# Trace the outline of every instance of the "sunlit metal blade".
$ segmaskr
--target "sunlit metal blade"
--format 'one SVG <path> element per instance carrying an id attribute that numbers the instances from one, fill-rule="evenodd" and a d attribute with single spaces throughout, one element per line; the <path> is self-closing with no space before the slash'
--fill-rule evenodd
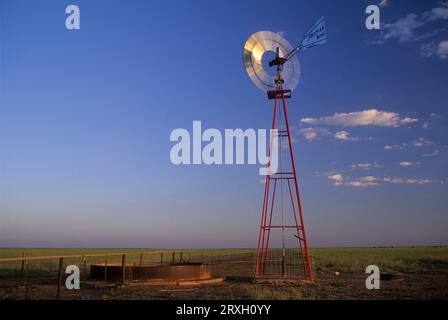
<path id="1" fill-rule="evenodd" d="M 273 71 L 271 74 L 263 67 L 263 55 L 267 52 L 271 52 L 275 53 L 278 46 L 280 55 L 280 56 L 284 56 L 293 50 L 292 46 L 280 34 L 268 31 L 261 31 L 253 34 L 246 42 L 243 52 L 243 60 L 245 67 L 247 73 L 251 79 L 261 90 L 265 91 L 272 90 L 275 86 Z M 300 64 L 298 58 L 295 56 L 283 66 L 282 76 L 285 82 L 284 87 L 288 89 L 294 90 L 299 83 L 300 73 Z M 276 68 L 274 65 L 273 70 Z"/>

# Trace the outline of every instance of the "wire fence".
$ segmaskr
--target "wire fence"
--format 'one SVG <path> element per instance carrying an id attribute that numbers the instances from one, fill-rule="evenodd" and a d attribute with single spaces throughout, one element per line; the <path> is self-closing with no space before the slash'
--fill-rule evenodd
<path id="1" fill-rule="evenodd" d="M 152 266 L 177 265 L 198 263 L 210 265 L 213 276 L 229 278 L 234 277 L 253 277 L 256 263 L 256 249 L 233 249 L 231 250 L 185 250 L 99 253 L 95 254 L 55 256 L 27 257 L 25 252 L 19 258 L 0 258 L 0 299 L 72 299 L 83 298 L 82 290 L 67 290 L 65 281 L 70 274 L 65 272 L 68 266 L 75 266 L 79 269 L 80 283 L 83 288 L 91 288 L 107 290 L 136 280 L 136 274 L 132 274 L 135 266 Z M 265 277 L 285 277 L 296 278 L 303 277 L 303 266 L 297 249 L 270 249 L 268 258 L 265 265 Z M 96 290 L 93 298 L 101 298 L 101 290 Z"/>
<path id="2" fill-rule="evenodd" d="M 213 274 L 226 277 L 233 276 L 237 276 L 250 277 L 254 276 L 255 267 L 257 255 L 257 251 L 253 249 L 242 249 L 238 250 L 218 250 L 202 252 L 200 251 L 188 252 L 184 253 L 188 261 L 192 261 L 205 263 L 213 265 Z M 304 278 L 304 265 L 300 250 L 291 248 L 282 249 L 278 248 L 268 249 L 268 256 L 265 262 L 263 276 L 269 278 L 283 277 L 292 278 Z M 313 266 L 313 260 L 311 257 L 311 263 Z"/>

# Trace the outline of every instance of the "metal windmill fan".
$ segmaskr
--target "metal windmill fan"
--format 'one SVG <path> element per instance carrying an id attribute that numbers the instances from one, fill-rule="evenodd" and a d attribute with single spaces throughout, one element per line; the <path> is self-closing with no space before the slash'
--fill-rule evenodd
<path id="1" fill-rule="evenodd" d="M 275 58 L 269 62 L 269 67 L 277 67 L 277 76 L 282 78 L 289 90 L 293 90 L 298 86 L 300 75 L 300 62 L 295 54 L 303 49 L 313 47 L 326 42 L 325 20 L 323 16 L 314 25 L 303 37 L 299 45 L 294 49 L 287 40 L 278 33 L 267 31 L 259 31 L 250 36 L 244 45 L 243 58 L 244 65 L 247 73 L 253 82 L 263 91 L 268 91 L 276 88 L 276 79 L 263 64 L 265 54 L 270 52 L 276 54 Z"/>

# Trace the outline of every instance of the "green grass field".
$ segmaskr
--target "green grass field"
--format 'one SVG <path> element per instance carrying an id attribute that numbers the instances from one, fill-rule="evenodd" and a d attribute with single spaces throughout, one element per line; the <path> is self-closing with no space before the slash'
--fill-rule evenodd
<path id="1" fill-rule="evenodd" d="M 397 271 L 418 272 L 434 270 L 448 270 L 448 247 L 399 247 L 395 248 L 315 248 L 310 250 L 313 265 L 315 270 L 324 271 L 359 272 L 371 264 L 379 266 L 382 271 Z M 76 255 L 126 252 L 135 253 L 128 256 L 128 262 L 137 262 L 139 258 L 138 252 L 154 252 L 154 254 L 148 253 L 145 257 L 145 262 L 159 261 L 160 257 L 159 250 L 138 248 L 130 249 L 90 249 L 86 248 L 70 249 L 53 249 L 38 248 L 34 249 L 25 249 L 25 256 L 49 256 Z M 215 256 L 254 252 L 250 249 L 226 249 L 222 250 L 182 250 L 185 258 L 199 258 L 203 256 Z M 57 260 L 30 261 L 34 269 L 54 269 L 57 265 Z M 23 249 L 14 249 L 2 248 L 0 252 L 0 258 L 21 257 Z M 0 271 L 18 266 L 21 262 L 13 263 L 0 263 Z M 117 256 L 108 258 L 108 263 L 119 263 L 121 258 Z M 89 258 L 89 262 L 102 262 L 105 258 L 99 257 L 97 258 Z M 168 262 L 172 255 L 167 252 L 164 259 Z M 79 259 L 69 259 L 65 262 L 79 262 Z"/>
<path id="2" fill-rule="evenodd" d="M 314 262 L 317 268 L 321 270 L 330 270 L 350 272 L 364 270 L 367 265 L 377 265 L 383 271 L 396 271 L 419 272 L 431 270 L 448 270 L 448 247 L 415 247 L 407 248 L 348 248 L 312 249 L 311 254 L 314 258 Z"/>

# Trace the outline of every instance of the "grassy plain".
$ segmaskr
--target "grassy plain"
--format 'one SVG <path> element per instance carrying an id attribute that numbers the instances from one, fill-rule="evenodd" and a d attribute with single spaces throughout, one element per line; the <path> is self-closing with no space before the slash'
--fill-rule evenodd
<path id="1" fill-rule="evenodd" d="M 381 271 L 411 272 L 421 272 L 433 270 L 448 270 L 448 247 L 387 247 L 385 248 L 311 248 L 310 252 L 314 269 L 318 271 L 358 272 L 363 270 L 369 265 L 378 265 Z M 147 252 L 144 259 L 159 259 L 159 249 L 131 248 L 94 248 L 29 248 L 25 249 L 9 248 L 0 248 L 0 258 L 6 258 L 21 257 L 24 250 L 27 257 L 81 255 L 108 253 L 135 253 L 128 256 L 133 261 L 138 258 L 138 253 Z M 255 252 L 252 249 L 181 249 L 185 258 L 196 258 L 213 256 L 217 257 L 232 254 L 237 254 Z M 33 265 L 37 266 L 40 264 L 44 269 L 46 265 L 53 265 L 55 261 L 47 260 L 33 261 Z M 109 259 L 110 262 L 120 260 L 119 256 Z M 168 249 L 165 255 L 166 260 L 170 259 Z M 100 261 L 104 258 L 94 258 Z"/>

